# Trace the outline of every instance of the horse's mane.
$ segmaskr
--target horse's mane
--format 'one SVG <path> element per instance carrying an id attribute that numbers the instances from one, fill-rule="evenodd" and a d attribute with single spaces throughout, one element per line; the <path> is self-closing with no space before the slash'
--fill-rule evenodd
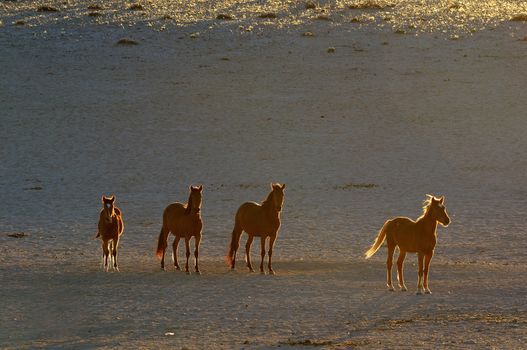
<path id="1" fill-rule="evenodd" d="M 427 198 L 423 201 L 422 214 L 418 219 L 418 220 L 421 219 L 426 216 L 426 215 L 431 207 L 432 203 L 432 199 L 436 198 L 435 197 L 431 195 L 427 195 Z"/>
<path id="2" fill-rule="evenodd" d="M 192 209 L 192 190 L 190 194 L 189 193 L 189 198 L 186 205 L 185 210 L 185 214 L 190 214 Z"/>

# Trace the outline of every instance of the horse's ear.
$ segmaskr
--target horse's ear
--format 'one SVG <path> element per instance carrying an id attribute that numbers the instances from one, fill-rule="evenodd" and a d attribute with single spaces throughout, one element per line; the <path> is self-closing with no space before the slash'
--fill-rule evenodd
<path id="1" fill-rule="evenodd" d="M 115 196 L 113 196 L 110 198 L 109 199 L 112 204 L 115 200 Z"/>
<path id="2" fill-rule="evenodd" d="M 102 203 L 105 203 L 105 200 L 106 198 L 103 194 L 101 198 Z"/>
<path id="3" fill-rule="evenodd" d="M 275 188 L 275 184 L 271 182 L 270 185 L 273 190 Z"/>
<path id="4" fill-rule="evenodd" d="M 286 186 L 285 184 L 282 184 L 281 189 L 284 190 Z"/>
<path id="5" fill-rule="evenodd" d="M 198 188 L 198 189 L 201 193 L 203 189 L 203 185 L 200 185 Z"/>
<path id="6" fill-rule="evenodd" d="M 445 200 L 444 196 L 441 196 L 439 199 L 439 203 L 442 204 L 444 204 L 444 198 Z"/>

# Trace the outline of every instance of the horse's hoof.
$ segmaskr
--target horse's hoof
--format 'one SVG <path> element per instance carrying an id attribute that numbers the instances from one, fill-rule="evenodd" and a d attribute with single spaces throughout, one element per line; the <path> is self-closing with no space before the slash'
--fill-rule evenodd
<path id="1" fill-rule="evenodd" d="M 407 287 L 403 285 L 404 286 L 400 286 L 400 290 L 403 292 L 407 291 Z"/>
<path id="2" fill-rule="evenodd" d="M 249 272 L 254 273 L 255 272 L 253 268 L 249 268 Z"/>
<path id="3" fill-rule="evenodd" d="M 271 275 L 275 275 L 275 271 L 271 269 L 269 271 L 270 276 Z"/>
<path id="4" fill-rule="evenodd" d="M 195 272 L 197 275 L 201 275 L 201 272 L 198 270 L 197 270 Z"/>
<path id="5" fill-rule="evenodd" d="M 120 272 L 119 268 L 117 267 L 114 268 L 116 272 Z"/>
<path id="6" fill-rule="evenodd" d="M 392 285 L 390 285 L 386 287 L 389 289 L 387 290 L 393 292 L 394 291 L 394 287 Z"/>
<path id="7" fill-rule="evenodd" d="M 176 271 L 177 270 L 181 270 L 179 266 L 175 266 Z"/>
<path id="8" fill-rule="evenodd" d="M 190 272 L 190 271 L 187 270 L 186 273 L 188 275 L 192 274 Z"/>
<path id="9" fill-rule="evenodd" d="M 422 295 L 423 294 L 421 290 L 418 290 L 416 293 L 416 295 Z"/>
<path id="10" fill-rule="evenodd" d="M 261 275 L 265 275 L 266 274 L 264 270 L 261 270 L 260 273 Z"/>
<path id="11" fill-rule="evenodd" d="M 432 292 L 428 289 L 426 289 L 425 292 L 425 294 L 432 294 Z"/>

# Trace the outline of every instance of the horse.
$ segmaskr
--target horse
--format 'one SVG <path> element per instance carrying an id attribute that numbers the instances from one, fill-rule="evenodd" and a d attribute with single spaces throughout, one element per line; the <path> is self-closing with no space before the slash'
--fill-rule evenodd
<path id="1" fill-rule="evenodd" d="M 274 275 L 275 273 L 272 267 L 272 257 L 273 249 L 281 223 L 280 216 L 284 200 L 284 194 L 285 184 L 282 185 L 278 184 L 271 184 L 271 191 L 265 200 L 260 204 L 253 202 L 247 202 L 242 204 L 237 211 L 235 218 L 235 222 L 228 254 L 225 258 L 227 264 L 234 270 L 235 266 L 236 254 L 240 244 L 240 240 L 241 236 L 244 231 L 248 234 L 248 238 L 245 248 L 246 248 L 245 257 L 250 272 L 254 272 L 251 262 L 250 253 L 252 243 L 255 236 L 260 237 L 261 243 L 261 257 L 260 272 L 265 275 L 264 268 L 265 249 L 267 237 L 269 237 L 268 264 L 269 273 Z"/>
<path id="2" fill-rule="evenodd" d="M 397 246 L 400 252 L 397 262 L 398 281 L 401 291 L 406 291 L 407 289 L 404 282 L 403 265 L 406 253 L 418 253 L 418 275 L 417 294 L 422 294 L 423 290 L 427 294 L 431 294 L 428 284 L 428 275 L 431 260 L 434 254 L 434 249 L 437 241 L 436 230 L 438 223 L 447 228 L 451 220 L 446 211 L 444 204 L 444 197 L 437 198 L 431 195 L 427 195 L 427 199 L 424 201 L 423 210 L 423 214 L 415 221 L 405 217 L 399 217 L 386 221 L 373 244 L 365 254 L 366 259 L 370 258 L 379 248 L 385 239 L 387 240 L 388 252 L 387 263 L 387 286 L 390 291 L 394 290 L 392 283 L 392 276 L 391 271 L 394 251 Z"/>
<path id="3" fill-rule="evenodd" d="M 103 261 L 103 268 L 107 271 L 109 270 L 108 261 L 108 257 L 110 254 L 110 265 L 113 261 L 113 269 L 119 272 L 117 261 L 117 254 L 119 239 L 124 230 L 124 222 L 123 222 L 121 210 L 114 205 L 115 200 L 115 196 L 109 197 L 102 196 L 103 207 L 100 212 L 97 235 L 94 237 L 102 239 Z"/>
<path id="4" fill-rule="evenodd" d="M 195 249 L 194 253 L 195 259 L 195 270 L 197 274 L 200 274 L 198 262 L 199 248 L 202 235 L 202 227 L 203 227 L 201 215 L 202 195 L 203 185 L 198 187 L 190 186 L 190 192 L 187 204 L 176 203 L 172 203 L 165 208 L 163 215 L 163 224 L 158 239 L 158 244 L 156 254 L 161 260 L 161 269 L 165 270 L 164 260 L 168 237 L 169 233 L 175 234 L 175 238 L 172 245 L 173 249 L 172 256 L 176 270 L 180 270 L 177 257 L 178 244 L 182 236 L 185 240 L 186 254 L 186 265 L 185 269 L 187 274 L 190 274 L 189 267 L 190 245 L 190 238 L 195 237 Z"/>

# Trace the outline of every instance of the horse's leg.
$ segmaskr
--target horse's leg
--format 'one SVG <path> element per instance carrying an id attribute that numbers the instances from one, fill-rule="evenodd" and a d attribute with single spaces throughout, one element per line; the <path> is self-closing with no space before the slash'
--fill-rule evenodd
<path id="1" fill-rule="evenodd" d="M 118 247 L 119 237 L 118 237 L 112 241 L 112 250 L 114 266 L 113 266 L 116 271 L 119 271 L 117 260 L 117 253 Z"/>
<path id="2" fill-rule="evenodd" d="M 253 235 L 249 234 L 248 237 L 245 247 L 245 256 L 247 264 L 248 269 L 249 267 L 250 272 L 254 272 L 254 270 L 252 266 L 251 261 L 250 253 L 252 244 L 254 237 Z"/>
<path id="3" fill-rule="evenodd" d="M 265 250 L 266 240 L 267 236 L 262 236 L 261 239 L 261 257 L 260 272 L 261 274 L 265 274 L 264 268 Z"/>
<path id="4" fill-rule="evenodd" d="M 161 269 L 164 270 L 165 270 L 165 255 L 167 247 L 164 247 L 163 249 L 163 253 L 161 259 Z M 171 235 L 170 234 L 170 233 L 171 232 L 167 233 L 167 236 Z M 163 245 L 167 245 L 166 243 Z"/>
<path id="5" fill-rule="evenodd" d="M 431 261 L 433 256 L 433 252 L 430 254 L 425 255 L 424 262 L 424 289 L 426 294 L 431 294 L 431 292 L 428 286 L 428 276 L 430 264 Z"/>
<path id="6" fill-rule="evenodd" d="M 233 269 L 234 271 L 235 267 L 235 266 L 237 251 L 239 247 L 241 238 L 243 231 L 239 225 L 237 224 L 236 223 L 232 233 L 231 248 L 230 246 L 229 257 L 232 271 Z"/>
<path id="7" fill-rule="evenodd" d="M 387 286 L 389 291 L 394 291 L 394 288 L 392 282 L 392 273 L 393 257 L 396 246 L 397 245 L 388 245 L 388 252 L 386 265 L 387 269 Z"/>
<path id="8" fill-rule="evenodd" d="M 268 253 L 268 265 L 269 273 L 273 275 L 275 274 L 274 270 L 272 268 L 272 256 L 274 244 L 276 240 L 276 234 L 272 236 L 270 236 L 269 248 Z"/>
<path id="9" fill-rule="evenodd" d="M 186 265 L 185 270 L 187 274 L 190 274 L 189 267 L 189 263 L 188 265 L 190 254 L 190 239 L 189 237 L 185 237 L 186 256 Z"/>
<path id="10" fill-rule="evenodd" d="M 201 238 L 201 234 L 195 236 L 195 249 L 194 253 L 195 259 L 195 270 L 197 274 L 200 274 L 199 266 L 198 263 L 199 249 Z"/>
<path id="11" fill-rule="evenodd" d="M 422 253 L 418 253 L 418 266 L 419 264 L 418 271 L 418 278 L 417 293 L 418 295 L 422 294 L 423 290 L 423 279 L 424 267 L 423 269 L 424 261 L 424 254 Z"/>
<path id="12" fill-rule="evenodd" d="M 177 255 L 178 249 L 178 245 L 181 237 L 176 235 L 176 236 L 173 242 L 172 258 L 173 258 L 174 265 L 176 269 L 176 270 L 180 270 L 180 267 L 178 263 L 178 259 Z"/>
<path id="13" fill-rule="evenodd" d="M 109 254 L 108 241 L 103 241 L 102 245 L 103 253 L 104 266 L 104 270 L 108 271 L 108 256 Z"/>
<path id="14" fill-rule="evenodd" d="M 407 291 L 404 280 L 404 270 L 403 272 L 404 266 L 404 262 L 406 255 L 406 251 L 400 248 L 399 246 L 400 253 L 397 261 L 398 281 L 401 291 Z"/>

